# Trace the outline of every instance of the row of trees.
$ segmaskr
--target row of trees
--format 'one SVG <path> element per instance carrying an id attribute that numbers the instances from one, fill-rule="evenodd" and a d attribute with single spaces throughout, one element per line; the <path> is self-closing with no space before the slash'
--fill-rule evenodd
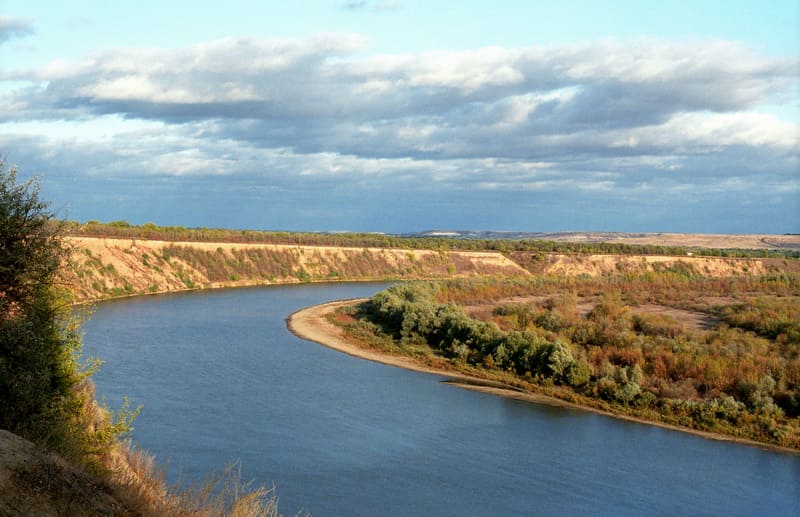
<path id="1" fill-rule="evenodd" d="M 159 226 L 153 223 L 146 223 L 140 226 L 132 225 L 125 221 L 115 221 L 108 223 L 92 221 L 86 223 L 68 222 L 66 228 L 70 235 L 84 236 L 183 241 L 290 244 L 303 245 L 449 250 L 549 253 L 570 253 L 685 256 L 689 252 L 705 256 L 756 258 L 800 258 L 800 250 L 764 250 L 689 248 L 678 246 L 644 245 L 633 245 L 621 243 L 583 243 L 522 239 L 465 239 L 441 237 L 414 237 L 369 233 L 330 233 L 284 232 L 206 228 L 188 228 L 180 226 Z"/>
<path id="2" fill-rule="evenodd" d="M 574 358 L 569 347 L 559 340 L 550 341 L 529 331 L 517 331 L 503 332 L 495 325 L 470 318 L 458 306 L 434 303 L 430 288 L 431 284 L 409 283 L 396 286 L 377 294 L 364 306 L 367 316 L 374 322 L 382 325 L 384 330 L 393 334 L 404 344 L 426 344 L 448 357 L 471 363 L 513 370 L 522 375 L 536 375 L 573 386 L 580 386 L 589 381 L 589 364 Z"/>

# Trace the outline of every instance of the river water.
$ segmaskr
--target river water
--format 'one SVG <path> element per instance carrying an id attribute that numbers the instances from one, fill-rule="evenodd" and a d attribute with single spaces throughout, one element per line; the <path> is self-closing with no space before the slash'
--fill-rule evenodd
<path id="1" fill-rule="evenodd" d="M 118 408 L 124 395 L 145 408 L 135 422 L 134 442 L 168 464 L 168 479 L 187 484 L 203 479 L 233 461 L 240 461 L 242 478 L 276 488 L 281 513 L 293 516 L 299 509 L 317 515 L 800 515 L 800 456 L 712 440 L 574 410 L 541 406 L 468 391 L 443 383 L 442 378 L 360 360 L 297 338 L 286 330 L 285 317 L 303 307 L 336 299 L 369 296 L 386 285 L 361 283 L 267 287 L 145 297 L 101 303 L 85 326 L 84 352 L 105 361 L 95 378 L 99 396 Z"/>

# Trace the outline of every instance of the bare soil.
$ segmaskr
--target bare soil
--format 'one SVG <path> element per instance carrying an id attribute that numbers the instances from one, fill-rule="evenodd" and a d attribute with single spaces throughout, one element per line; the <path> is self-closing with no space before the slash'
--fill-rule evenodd
<path id="1" fill-rule="evenodd" d="M 750 234 L 731 235 L 727 234 L 698 234 L 676 233 L 653 233 L 640 236 L 627 235 L 603 239 L 603 242 L 617 242 L 627 244 L 635 244 L 695 247 L 725 249 L 733 248 L 744 249 L 800 249 L 800 235 Z"/>
<path id="2" fill-rule="evenodd" d="M 72 237 L 67 240 L 73 249 L 71 265 L 63 270 L 63 283 L 71 285 L 77 301 L 88 301 L 123 296 L 197 289 L 321 281 L 438 278 L 478 275 L 526 276 L 532 274 L 567 276 L 603 276 L 624 273 L 638 274 L 669 269 L 713 277 L 760 275 L 791 271 L 800 272 L 800 260 L 723 258 L 719 257 L 585 254 L 514 252 L 504 254 L 497 252 L 446 251 L 297 245 L 194 242 L 180 242 L 134 239 Z M 756 236 L 761 239 L 792 244 L 797 236 Z M 687 236 L 688 244 L 711 236 Z M 743 236 L 724 236 L 732 246 Z M 683 234 L 664 234 L 672 237 Z"/>
<path id="3" fill-rule="evenodd" d="M 111 493 L 111 489 L 98 479 L 55 456 L 44 453 L 32 443 L 7 431 L 0 430 L 0 515 L 10 517 L 24 517 L 33 516 L 48 517 L 75 516 L 127 516 L 136 514 L 123 506 Z"/>
<path id="4" fill-rule="evenodd" d="M 653 304 L 646 304 L 648 305 L 632 306 L 630 311 L 635 314 L 637 313 L 654 314 L 670 317 L 683 325 L 686 329 L 693 330 L 708 330 L 713 328 L 720 322 L 715 318 L 701 312 L 678 309 L 666 306 Z"/>
<path id="5" fill-rule="evenodd" d="M 632 314 L 654 314 L 669 317 L 681 324 L 688 330 L 708 330 L 715 327 L 718 323 L 717 319 L 702 312 L 685 310 L 657 304 L 633 305 L 630 309 Z M 491 302 L 465 305 L 461 307 L 465 313 L 471 317 L 487 321 L 491 318 L 494 309 L 502 305 L 510 303 L 538 303 L 546 300 L 550 296 L 515 296 Z M 596 304 L 596 300 L 592 298 L 581 298 L 576 305 L 577 312 L 585 318 Z"/>

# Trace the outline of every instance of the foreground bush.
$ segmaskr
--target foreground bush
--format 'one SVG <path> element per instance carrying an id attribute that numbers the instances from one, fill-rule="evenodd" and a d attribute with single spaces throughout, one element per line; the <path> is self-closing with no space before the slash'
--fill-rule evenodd
<path id="1" fill-rule="evenodd" d="M 54 482 L 57 468 L 50 466 L 38 469 L 33 475 L 43 481 L 34 487 L 20 486 L 20 490 L 31 489 L 31 494 L 15 494 L 25 501 L 28 496 L 37 497 L 36 491 L 59 490 L 59 497 L 86 499 L 110 490 L 128 511 L 120 512 L 127 515 L 198 516 L 234 515 L 243 517 L 277 515 L 277 500 L 269 490 L 243 483 L 237 470 L 230 468 L 197 489 L 179 490 L 168 487 L 151 457 L 121 442 L 119 438 L 129 431 L 138 410 L 131 410 L 126 403 L 120 410 L 113 412 L 96 404 L 90 377 L 98 362 L 81 360 L 80 322 L 73 311 L 68 291 L 55 283 L 56 273 L 69 254 L 61 238 L 61 226 L 39 196 L 38 184 L 33 181 L 18 183 L 15 169 L 0 161 L 0 428 L 22 437 L 68 461 L 66 481 L 60 485 Z M 83 471 L 88 471 L 88 488 L 75 480 L 87 478 Z"/>
<path id="2" fill-rule="evenodd" d="M 99 469 L 101 456 L 108 451 L 118 436 L 128 430 L 135 412 L 126 410 L 114 415 L 95 404 L 89 377 L 95 365 L 90 362 L 78 364 L 81 344 L 78 322 L 72 313 L 69 296 L 64 288 L 55 284 L 54 278 L 67 253 L 61 239 L 60 229 L 46 203 L 40 200 L 38 185 L 32 181 L 17 183 L 15 170 L 0 162 L 0 400 L 0 428 L 8 430 L 71 459 Z"/>

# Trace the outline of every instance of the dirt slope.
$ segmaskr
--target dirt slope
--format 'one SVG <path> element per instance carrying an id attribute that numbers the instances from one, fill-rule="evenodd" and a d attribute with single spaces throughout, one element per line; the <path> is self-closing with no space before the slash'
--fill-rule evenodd
<path id="1" fill-rule="evenodd" d="M 539 274 L 572 276 L 579 275 L 604 276 L 622 273 L 642 273 L 667 270 L 682 273 L 707 276 L 760 275 L 800 270 L 800 261 L 777 259 L 748 259 L 683 256 L 572 254 L 520 252 L 516 253 L 448 251 L 320 246 L 159 241 L 106 238 L 70 237 L 67 242 L 73 247 L 72 258 L 63 275 L 63 281 L 72 287 L 78 301 L 88 301 L 120 296 L 209 288 L 323 281 L 439 278 L 478 275 L 522 275 Z"/>
<path id="2" fill-rule="evenodd" d="M 508 254 L 509 258 L 527 269 L 530 273 L 571 276 L 583 275 L 596 276 L 605 276 L 623 273 L 643 273 L 669 270 L 670 271 L 696 275 L 716 277 L 771 274 L 799 269 L 800 262 L 796 260 L 735 258 L 683 256 L 631 255 L 578 254 L 541 254 L 522 252 Z"/>
<path id="3" fill-rule="evenodd" d="M 72 286 L 79 302 L 125 295 L 176 291 L 190 289 L 306 282 L 315 281 L 432 278 L 473 275 L 529 275 L 527 271 L 498 252 L 475 252 L 333 247 L 288 245 L 180 242 L 122 239 L 68 238 L 73 249 L 70 264 L 63 275 L 63 281 Z"/>
<path id="4" fill-rule="evenodd" d="M 57 457 L 43 453 L 32 443 L 7 431 L 0 430 L 0 515 L 11 517 L 26 517 L 35 515 L 40 517 L 83 516 L 98 516 L 137 515 L 128 510 L 112 496 L 108 487 L 90 475 L 66 463 Z"/>

